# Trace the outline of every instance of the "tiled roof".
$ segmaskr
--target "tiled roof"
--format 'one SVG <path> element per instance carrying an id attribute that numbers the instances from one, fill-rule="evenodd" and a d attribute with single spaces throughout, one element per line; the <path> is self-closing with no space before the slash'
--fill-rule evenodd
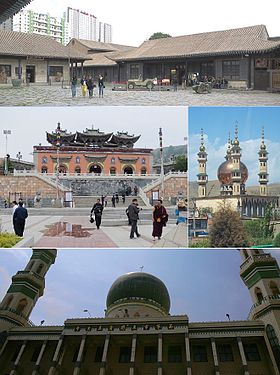
<path id="1" fill-rule="evenodd" d="M 115 59 L 118 61 L 123 60 L 143 60 L 163 58 L 193 57 L 223 55 L 229 55 L 262 52 L 268 52 L 280 47 L 280 42 L 277 38 L 270 40 L 265 25 L 253 26 L 221 31 L 211 32 L 182 36 L 165 38 L 145 41 L 139 47 L 128 52 L 125 52 Z"/>
<path id="2" fill-rule="evenodd" d="M 23 56 L 43 57 L 48 58 L 70 58 L 84 60 L 86 57 L 75 51 L 70 51 L 70 49 L 48 36 L 41 35 L 16 32 L 4 31 L 0 30 L 0 55 L 4 55 Z"/>
<path id="3" fill-rule="evenodd" d="M 118 64 L 117 63 L 113 58 L 119 55 L 114 52 L 108 52 L 104 53 L 101 52 L 97 53 L 88 55 L 88 60 L 85 61 L 83 65 L 86 67 L 87 66 L 93 66 L 91 67 L 98 66 L 115 66 Z"/>
<path id="4" fill-rule="evenodd" d="M 105 51 L 127 51 L 132 49 L 133 48 L 137 48 L 135 47 L 111 43 L 104 43 L 95 41 L 80 39 L 76 39 L 76 40 L 89 49 L 98 51 L 102 52 L 101 51 L 107 52 Z"/>
<path id="5" fill-rule="evenodd" d="M 0 22 L 4 22 L 7 18 L 11 17 L 16 13 L 18 12 L 24 7 L 32 1 L 30 0 L 1 0 L 0 3 Z"/>

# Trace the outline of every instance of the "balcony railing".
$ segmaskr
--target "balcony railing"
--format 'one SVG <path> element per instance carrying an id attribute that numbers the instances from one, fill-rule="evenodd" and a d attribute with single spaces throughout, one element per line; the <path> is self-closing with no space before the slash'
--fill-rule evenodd
<path id="1" fill-rule="evenodd" d="M 272 302 L 276 301 L 280 301 L 280 294 L 276 294 L 278 295 L 270 295 L 263 297 L 263 299 L 257 302 L 253 305 L 252 306 L 249 313 L 249 318 L 253 311 L 255 310 L 259 307 Z"/>
<path id="2" fill-rule="evenodd" d="M 5 312 L 9 312 L 27 321 L 28 325 L 33 326 L 35 326 L 35 324 L 25 315 L 12 308 L 8 307 L 0 307 L 0 313 L 1 311 Z"/>
<path id="3" fill-rule="evenodd" d="M 241 271 L 248 267 L 250 265 L 255 262 L 265 262 L 271 258 L 270 254 L 266 254 L 268 253 L 264 254 L 257 254 L 249 256 L 241 265 L 240 268 Z"/>

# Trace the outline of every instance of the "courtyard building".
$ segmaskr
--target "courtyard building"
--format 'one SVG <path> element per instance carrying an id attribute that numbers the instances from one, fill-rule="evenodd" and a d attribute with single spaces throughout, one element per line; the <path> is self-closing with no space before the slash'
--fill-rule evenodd
<path id="1" fill-rule="evenodd" d="M 16 80 L 27 83 L 40 83 L 42 84 L 60 82 L 64 81 L 69 82 L 70 76 L 69 66 L 72 64 L 83 63 L 85 56 L 70 50 L 66 47 L 54 40 L 52 37 L 34 34 L 29 34 L 18 32 L 11 32 L 0 30 L 0 84 L 10 84 Z"/>

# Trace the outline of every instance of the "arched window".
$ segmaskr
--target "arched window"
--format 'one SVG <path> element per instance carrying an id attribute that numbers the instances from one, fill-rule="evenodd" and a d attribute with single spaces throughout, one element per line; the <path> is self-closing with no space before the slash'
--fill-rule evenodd
<path id="1" fill-rule="evenodd" d="M 92 164 L 89 169 L 89 173 L 101 174 L 102 173 L 102 169 L 100 165 L 96 164 Z"/>
<path id="2" fill-rule="evenodd" d="M 43 268 L 43 264 L 41 264 L 43 263 L 39 264 L 38 269 L 37 267 L 36 273 L 39 274 L 41 273 Z"/>
<path id="3" fill-rule="evenodd" d="M 146 175 L 147 171 L 145 167 L 141 168 L 141 175 Z"/>
<path id="4" fill-rule="evenodd" d="M 80 156 L 77 156 L 76 159 L 76 163 L 79 164 L 80 164 Z"/>
<path id="5" fill-rule="evenodd" d="M 42 164 L 47 164 L 48 159 L 47 158 L 45 155 L 42 159 Z"/>
<path id="6" fill-rule="evenodd" d="M 78 166 L 75 167 L 75 172 L 76 174 L 80 174 L 81 172 L 81 168 Z"/>
<path id="7" fill-rule="evenodd" d="M 16 311 L 18 314 L 22 314 L 24 310 L 27 305 L 27 301 L 25 298 L 20 300 L 16 309 Z"/>
<path id="8" fill-rule="evenodd" d="M 271 348 L 274 355 L 275 360 L 277 364 L 278 369 L 280 372 L 280 346 L 278 338 L 272 325 L 268 324 L 266 328 L 266 332 Z"/>
<path id="9" fill-rule="evenodd" d="M 41 171 L 41 173 L 48 173 L 48 168 L 46 166 L 42 166 Z"/>
<path id="10" fill-rule="evenodd" d="M 131 175 L 133 174 L 133 168 L 130 166 L 125 166 L 123 170 L 124 174 Z"/>
<path id="11" fill-rule="evenodd" d="M 257 300 L 260 304 L 263 300 L 263 295 L 260 288 L 256 287 L 255 290 L 255 295 L 257 299 Z"/>
<path id="12" fill-rule="evenodd" d="M 34 264 L 34 261 L 33 261 L 31 262 L 30 262 L 26 269 L 27 271 L 31 270 Z"/>
<path id="13" fill-rule="evenodd" d="M 141 164 L 146 164 L 146 159 L 144 158 L 142 158 L 141 162 L 143 163 Z"/>
<path id="14" fill-rule="evenodd" d="M 110 170 L 110 175 L 116 175 L 116 168 L 115 167 L 111 167 Z"/>
<path id="15" fill-rule="evenodd" d="M 277 285 L 274 281 L 270 281 L 269 285 L 272 295 L 275 296 L 279 295 L 280 293 L 279 289 Z"/>
<path id="16" fill-rule="evenodd" d="M 14 297 L 13 295 L 10 295 L 7 299 L 4 307 L 6 308 L 10 307 L 12 301 Z"/>
<path id="17" fill-rule="evenodd" d="M 111 164 L 115 164 L 115 157 L 112 157 L 111 160 Z"/>

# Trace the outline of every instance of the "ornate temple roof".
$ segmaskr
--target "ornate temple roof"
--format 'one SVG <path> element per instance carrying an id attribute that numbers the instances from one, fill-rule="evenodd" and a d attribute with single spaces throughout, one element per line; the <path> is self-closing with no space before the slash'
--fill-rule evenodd
<path id="1" fill-rule="evenodd" d="M 110 133 L 106 133 L 102 132 L 98 129 L 91 129 L 87 128 L 82 132 L 77 132 L 73 134 L 61 129 L 59 124 L 55 132 L 50 133 L 46 131 L 47 137 L 47 141 L 54 146 L 57 146 L 58 139 L 60 139 L 60 146 L 68 146 L 91 147 L 114 147 L 133 148 L 134 144 L 138 141 L 141 135 L 138 136 L 130 135 L 126 132 L 117 132 L 116 134 Z"/>

